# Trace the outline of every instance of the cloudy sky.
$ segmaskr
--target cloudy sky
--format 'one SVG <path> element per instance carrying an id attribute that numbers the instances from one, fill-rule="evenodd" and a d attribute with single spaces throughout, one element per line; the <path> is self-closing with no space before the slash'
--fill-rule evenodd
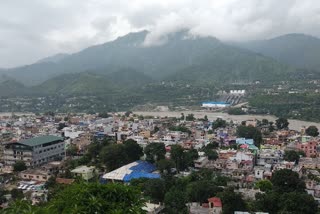
<path id="1" fill-rule="evenodd" d="M 309 34 L 320 37 L 320 0 L 314 0 L 182 0 L 1 0 L 0 13 L 0 67 L 11 67 L 31 63 L 41 58 L 58 53 L 72 53 L 92 45 L 110 41 L 129 32 L 147 29 L 152 32 L 148 37 L 148 43 L 155 43 L 160 36 L 169 32 L 173 32 L 183 28 L 189 28 L 192 34 L 200 35 L 211 35 L 223 40 L 245 40 L 270 38 L 279 35 L 292 32 Z"/>

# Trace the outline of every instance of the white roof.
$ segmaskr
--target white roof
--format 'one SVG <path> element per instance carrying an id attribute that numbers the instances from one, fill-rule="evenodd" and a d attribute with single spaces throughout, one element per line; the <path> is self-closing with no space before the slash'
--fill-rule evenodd
<path id="1" fill-rule="evenodd" d="M 86 173 L 92 171 L 93 168 L 94 170 L 94 167 L 93 166 L 89 167 L 85 166 L 80 166 L 76 168 L 71 171 L 73 173 Z"/>
<path id="2" fill-rule="evenodd" d="M 117 169 L 108 173 L 104 174 L 103 177 L 104 179 L 117 180 L 123 180 L 124 176 L 131 173 L 132 171 L 130 168 L 139 164 L 138 162 L 134 162 L 129 164 L 128 164 Z"/>

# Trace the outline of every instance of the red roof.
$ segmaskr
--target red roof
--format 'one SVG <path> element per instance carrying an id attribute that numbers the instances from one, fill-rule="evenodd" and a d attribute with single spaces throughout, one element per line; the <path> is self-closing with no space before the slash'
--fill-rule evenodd
<path id="1" fill-rule="evenodd" d="M 211 203 L 213 203 L 213 206 L 216 207 L 222 207 L 222 203 L 220 198 L 216 197 L 211 197 L 213 198 L 209 198 L 208 201 Z"/>

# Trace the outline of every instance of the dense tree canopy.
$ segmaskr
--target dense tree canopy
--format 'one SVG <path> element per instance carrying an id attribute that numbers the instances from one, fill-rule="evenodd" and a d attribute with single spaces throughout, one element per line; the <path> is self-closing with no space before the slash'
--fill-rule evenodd
<path id="1" fill-rule="evenodd" d="M 220 197 L 223 207 L 223 214 L 230 214 L 235 212 L 233 211 L 244 211 L 247 209 L 246 206 L 245 202 L 242 197 L 239 193 L 235 193 L 233 189 L 226 189 L 226 190 L 218 194 L 218 197 Z"/>
<path id="2" fill-rule="evenodd" d="M 175 167 L 175 163 L 171 160 L 166 159 L 162 159 L 158 161 L 156 165 L 157 165 L 158 170 L 162 173 L 171 173 L 171 169 Z"/>
<path id="3" fill-rule="evenodd" d="M 300 155 L 303 156 L 305 156 L 304 152 L 302 151 L 287 150 L 286 152 L 285 150 L 284 156 L 284 160 L 288 161 L 293 162 L 293 161 L 297 163 L 299 161 L 300 157 Z"/>
<path id="4" fill-rule="evenodd" d="M 185 158 L 184 149 L 179 145 L 172 145 L 171 148 L 170 155 L 171 153 L 171 158 L 175 164 L 177 170 L 184 170 L 185 168 Z"/>
<path id="5" fill-rule="evenodd" d="M 237 127 L 237 136 L 243 138 L 252 139 L 254 140 L 254 144 L 258 147 L 260 147 L 260 145 L 262 142 L 262 135 L 261 131 L 257 128 L 252 126 L 248 126 L 242 125 Z"/>
<path id="6" fill-rule="evenodd" d="M 42 206 L 33 206 L 25 201 L 18 201 L 12 204 L 6 209 L 5 209 L 0 213 L 6 213 L 10 214 L 15 213 L 27 214 L 31 213 L 36 214 L 66 214 L 89 213 L 114 213 L 112 214 L 125 213 L 139 214 L 146 212 L 141 208 L 145 205 L 139 190 L 133 187 L 120 184 L 110 184 L 104 185 L 96 183 L 77 183 L 67 187 L 56 195 L 54 197 L 49 203 Z"/>
<path id="7" fill-rule="evenodd" d="M 19 172 L 27 169 L 26 165 L 24 161 L 18 161 L 13 165 L 13 169 L 15 172 Z"/>
<path id="8" fill-rule="evenodd" d="M 166 151 L 165 146 L 163 143 L 151 143 L 146 146 L 144 151 L 146 155 L 146 160 L 152 163 L 154 163 L 165 158 Z"/>
<path id="9" fill-rule="evenodd" d="M 191 121 L 195 120 L 194 114 L 188 114 L 185 118 L 187 121 Z"/>
<path id="10" fill-rule="evenodd" d="M 317 127 L 315 126 L 310 126 L 306 129 L 306 133 L 307 135 L 315 137 L 319 135 L 319 132 Z"/>
<path id="11" fill-rule="evenodd" d="M 280 169 L 282 170 L 277 170 L 277 171 L 273 173 L 271 181 L 273 183 L 274 189 L 275 190 L 281 192 L 294 192 L 292 191 L 300 192 L 304 192 L 305 190 L 305 184 L 299 177 L 298 173 L 291 171 L 293 170 L 285 169 Z"/>
<path id="12" fill-rule="evenodd" d="M 222 192 L 223 189 L 222 188 L 217 186 L 212 182 L 205 180 L 203 181 L 198 181 L 192 182 L 187 185 L 187 192 L 188 200 L 192 202 L 198 202 L 202 203 L 207 202 L 207 200 L 208 198 L 216 196 L 216 195 L 218 192 Z"/>
<path id="13" fill-rule="evenodd" d="M 178 125 L 180 126 L 173 126 L 169 127 L 169 130 L 172 131 L 179 131 L 184 132 L 190 134 L 191 134 L 191 131 L 186 127 L 182 125 Z"/>
<path id="14" fill-rule="evenodd" d="M 163 202 L 166 191 L 165 181 L 161 179 L 148 179 L 144 184 L 143 191 L 145 196 L 147 196 L 151 198 L 153 202 L 157 203 L 159 202 Z"/>
<path id="15" fill-rule="evenodd" d="M 213 122 L 212 127 L 213 130 L 218 128 L 222 128 L 226 127 L 227 123 L 226 121 L 220 118 L 217 118 L 216 121 Z"/>
<path id="16" fill-rule="evenodd" d="M 164 201 L 166 209 L 166 213 L 171 214 L 179 213 L 180 214 L 186 214 L 188 213 L 188 209 L 186 205 L 187 201 L 187 199 L 186 195 L 184 191 L 179 189 L 180 188 L 172 188 L 165 194 L 165 198 Z"/>
<path id="17" fill-rule="evenodd" d="M 272 190 L 273 185 L 272 185 L 271 181 L 267 180 L 261 180 L 257 182 L 256 181 L 255 187 L 259 189 L 264 192 Z"/>
<path id="18" fill-rule="evenodd" d="M 137 143 L 136 141 L 130 139 L 126 141 L 122 144 L 114 144 L 108 145 L 102 148 L 99 155 L 102 162 L 106 165 L 108 170 L 113 170 L 120 167 L 124 165 L 140 159 L 140 158 L 143 154 L 142 149 Z"/>
<path id="19" fill-rule="evenodd" d="M 285 118 L 278 118 L 276 121 L 276 126 L 279 130 L 283 129 L 287 129 L 289 125 L 289 123 L 287 119 Z"/>
<path id="20" fill-rule="evenodd" d="M 194 165 L 194 160 L 198 159 L 198 154 L 197 150 L 193 149 L 185 151 L 180 145 L 173 145 L 172 144 L 170 153 L 171 155 L 171 159 L 175 164 L 177 170 L 180 171 L 187 169 L 189 167 L 193 167 Z"/>
<path id="21" fill-rule="evenodd" d="M 128 159 L 127 161 L 130 162 L 132 162 L 140 159 L 141 156 L 143 156 L 143 150 L 135 140 L 129 139 L 124 142 L 124 148 L 126 152 Z"/>

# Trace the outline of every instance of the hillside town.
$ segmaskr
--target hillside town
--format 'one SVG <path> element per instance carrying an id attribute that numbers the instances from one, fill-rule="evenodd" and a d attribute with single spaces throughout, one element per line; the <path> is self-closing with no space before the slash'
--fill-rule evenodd
<path id="1" fill-rule="evenodd" d="M 5 209 L 13 202 L 19 200 L 31 201 L 32 205 L 47 203 L 59 190 L 76 183 L 83 185 L 87 183 L 97 182 L 104 185 L 110 183 L 119 183 L 140 188 L 141 196 L 145 201 L 143 209 L 146 213 L 172 213 L 176 210 L 186 210 L 182 213 L 200 214 L 205 213 L 275 213 L 285 206 L 287 210 L 305 209 L 305 213 L 315 213 L 320 203 L 320 141 L 318 129 L 314 126 L 303 127 L 299 130 L 290 130 L 288 120 L 280 117 L 275 121 L 262 120 L 228 121 L 218 118 L 210 121 L 207 117 L 195 118 L 193 114 L 183 115 L 179 117 L 160 117 L 136 115 L 132 112 L 118 113 L 83 114 L 56 114 L 49 112 L 44 114 L 12 115 L 1 116 L 0 121 L 1 162 L 0 166 L 1 208 Z M 298 204 L 292 208 L 292 204 L 302 200 L 306 205 Z M 273 208 L 268 205 L 267 201 L 275 203 Z M 291 206 L 286 207 L 286 202 Z"/>

